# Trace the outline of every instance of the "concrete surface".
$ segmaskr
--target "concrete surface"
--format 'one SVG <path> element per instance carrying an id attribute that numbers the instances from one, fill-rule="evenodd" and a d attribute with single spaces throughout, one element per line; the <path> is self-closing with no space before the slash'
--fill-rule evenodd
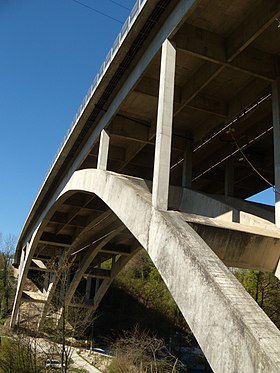
<path id="1" fill-rule="evenodd" d="M 102 373 L 98 369 L 94 367 L 90 364 L 83 358 L 78 354 L 76 349 L 73 350 L 72 358 L 74 362 L 73 366 L 81 369 L 85 369 L 88 373 Z"/>
<path id="2" fill-rule="evenodd" d="M 94 193 L 105 201 L 148 252 L 195 335 L 211 366 L 215 372 L 276 372 L 280 370 L 280 332 L 253 300 L 226 267 L 209 247 L 181 216 L 179 212 L 161 212 L 152 208 L 151 197 L 144 181 L 123 176 L 99 170 L 82 170 L 75 173 L 61 195 L 70 191 L 80 189 L 88 193 Z"/>

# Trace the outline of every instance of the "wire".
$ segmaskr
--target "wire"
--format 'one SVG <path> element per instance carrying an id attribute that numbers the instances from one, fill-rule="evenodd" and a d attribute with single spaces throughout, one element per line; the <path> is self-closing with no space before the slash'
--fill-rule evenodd
<path id="1" fill-rule="evenodd" d="M 77 0 L 71 0 L 71 1 L 76 3 L 89 9 L 101 15 L 103 15 L 103 16 L 115 21 L 121 24 L 125 23 L 124 22 L 107 14 L 100 11 L 92 7 L 81 2 Z"/>
<path id="2" fill-rule="evenodd" d="M 249 165 L 257 174 L 257 175 L 271 187 L 272 187 L 275 193 L 280 194 L 280 192 L 276 189 L 275 185 L 265 178 L 257 169 L 251 162 L 248 158 L 243 151 L 243 147 L 240 147 L 233 133 L 235 129 L 230 127 L 228 131 L 230 133 L 233 140 L 238 150 Z"/>
<path id="3" fill-rule="evenodd" d="M 216 132 L 214 134 L 204 141 L 193 150 L 193 153 L 201 149 L 205 145 L 216 137 L 221 133 L 227 129 L 226 133 L 230 134 L 237 148 L 237 150 L 225 157 L 221 160 L 217 162 L 206 170 L 201 173 L 192 180 L 193 182 L 199 178 L 238 152 L 240 152 L 245 160 L 249 165 L 259 176 L 261 178 L 271 187 L 272 187 L 275 193 L 280 194 L 280 191 L 277 190 L 274 184 L 273 184 L 263 176 L 251 162 L 244 153 L 243 149 L 264 135 L 268 132 L 274 128 L 272 127 L 265 131 L 261 134 L 257 136 L 246 144 L 240 147 L 236 139 L 233 134 L 234 130 L 232 127 L 233 124 L 237 122 L 243 117 L 253 110 L 262 103 L 272 96 L 270 92 L 259 98 L 259 100 L 252 105 L 248 107 L 239 115 L 232 120 L 232 121 Z M 173 165 L 171 169 L 175 168 L 185 160 L 181 159 Z"/>
<path id="4" fill-rule="evenodd" d="M 108 1 L 117 5 L 122 8 L 130 11 L 130 8 L 127 7 L 113 0 L 108 0 Z"/>
<path id="5" fill-rule="evenodd" d="M 196 180 L 205 174 L 231 157 L 239 152 L 239 148 L 238 147 L 235 151 L 226 156 L 204 171 L 202 172 L 191 181 L 194 181 Z M 266 130 L 242 146 L 242 149 L 244 149 L 251 145 L 253 143 L 261 138 L 273 129 L 272 125 L 271 127 Z"/>
<path id="6" fill-rule="evenodd" d="M 199 145 L 195 147 L 193 152 L 195 152 L 202 148 L 204 146 L 209 142 L 219 135 L 221 133 L 232 126 L 235 122 L 239 121 L 239 120 L 250 112 L 266 100 L 271 97 L 271 93 L 270 92 L 266 94 L 258 99 L 258 101 L 246 108 L 242 113 L 237 116 L 232 120 L 211 136 Z"/>

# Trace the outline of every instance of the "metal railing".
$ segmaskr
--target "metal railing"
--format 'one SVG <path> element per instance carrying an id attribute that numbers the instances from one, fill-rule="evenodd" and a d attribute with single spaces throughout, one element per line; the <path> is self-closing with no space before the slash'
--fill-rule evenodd
<path id="1" fill-rule="evenodd" d="M 70 126 L 59 147 L 48 171 L 45 179 L 47 179 L 63 148 L 71 134 L 77 123 L 81 115 L 95 91 L 100 82 L 116 54 L 126 36 L 128 32 L 131 28 L 142 8 L 148 0 L 137 0 L 131 11 L 131 12 L 127 19 L 123 25 L 118 35 L 113 44 L 100 68 L 91 85 L 78 110 Z"/>

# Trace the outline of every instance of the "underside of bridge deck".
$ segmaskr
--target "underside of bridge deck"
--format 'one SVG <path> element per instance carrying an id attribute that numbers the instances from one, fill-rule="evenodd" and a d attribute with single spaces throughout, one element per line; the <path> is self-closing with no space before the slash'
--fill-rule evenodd
<path id="1" fill-rule="evenodd" d="M 171 163 L 171 185 L 181 185 L 182 179 L 184 154 L 189 141 L 192 149 L 192 188 L 199 191 L 221 194 L 225 192 L 225 175 L 227 164 L 226 160 L 230 160 L 234 175 L 233 195 L 242 198 L 248 197 L 274 184 L 274 177 L 271 84 L 277 77 L 277 67 L 280 50 L 280 34 L 275 18 L 279 12 L 279 2 L 268 6 L 266 2 L 246 1 L 231 2 L 201 1 L 197 7 L 170 39 L 176 46 L 176 64 Z M 154 151 L 160 72 L 160 51 L 158 51 L 133 88 L 125 98 L 107 126 L 110 132 L 110 147 L 108 169 L 117 172 L 152 180 L 154 160 Z M 96 167 L 98 151 L 97 141 L 79 167 L 83 168 Z M 109 109 L 110 99 L 100 107 L 100 115 Z M 246 158 L 251 162 L 263 177 L 258 176 Z M 271 18 L 267 19 L 269 9 Z M 241 148 L 246 157 L 240 153 Z"/>
<path id="2" fill-rule="evenodd" d="M 67 306 L 71 306 L 75 295 L 79 294 L 79 299 L 90 312 L 94 311 L 117 273 L 142 246 L 147 250 L 204 350 L 213 369 L 218 372 L 276 372 L 279 368 L 278 349 L 279 333 L 241 290 L 224 265 L 274 272 L 280 277 L 279 259 L 280 253 L 280 209 L 244 201 L 248 197 L 271 186 L 275 188 L 277 203 L 280 189 L 280 34 L 277 18 L 280 14 L 279 0 L 159 0 L 141 1 L 142 8 L 76 120 L 37 197 L 25 224 L 17 248 L 16 261 L 19 266 L 19 280 L 12 321 L 15 325 L 21 302 L 31 301 L 41 304 L 38 327 L 44 323 L 48 309 L 59 289 L 61 271 L 65 262 L 71 263 L 65 299 Z M 38 288 L 38 295 L 24 292 L 26 278 L 32 279 Z M 226 315 L 227 326 L 210 311 L 212 306 Z M 255 323 L 261 322 L 261 333 L 268 329 L 269 336 L 257 337 Z M 245 348 L 238 359 L 238 342 Z M 223 345 L 222 339 L 228 326 L 227 337 Z M 180 267 L 179 273 L 174 275 L 175 265 Z M 203 307 L 207 308 L 209 315 L 203 315 Z M 184 280 L 189 290 L 181 288 Z M 172 236 L 169 242 L 165 228 Z M 204 327 L 210 328 L 205 337 Z M 186 267 L 181 268 L 179 258 Z M 252 318 L 246 316 L 246 309 Z"/>
<path id="3" fill-rule="evenodd" d="M 272 110 L 272 84 L 275 88 L 274 96 L 279 97 L 278 86 L 280 43 L 280 34 L 276 19 L 279 13 L 279 1 L 220 1 L 210 0 L 183 2 L 185 1 L 149 0 L 143 9 L 88 103 L 82 112 L 51 170 L 37 199 L 23 234 L 28 235 L 28 228 L 32 230 L 32 219 L 36 220 L 44 210 L 47 202 L 75 169 L 96 168 L 100 132 L 105 126 L 110 133 L 110 150 L 108 156 L 108 170 L 152 180 L 153 175 L 154 155 L 160 73 L 161 44 L 167 36 L 176 46 L 175 81 L 170 178 L 171 185 L 182 185 L 186 149 L 190 147 L 192 159 L 191 166 L 192 189 L 203 192 L 221 194 L 226 191 L 239 198 L 246 198 L 270 186 L 275 185 L 273 141 L 273 112 L 277 123 L 277 109 Z M 228 190 L 225 174 L 232 185 Z"/>

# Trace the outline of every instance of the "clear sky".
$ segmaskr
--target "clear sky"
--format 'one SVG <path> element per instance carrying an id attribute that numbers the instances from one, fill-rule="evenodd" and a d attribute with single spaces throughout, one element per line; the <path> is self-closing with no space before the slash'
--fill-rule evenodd
<path id="1" fill-rule="evenodd" d="M 24 222 L 56 152 L 82 100 L 114 41 L 122 25 L 119 21 L 124 22 L 136 0 L 0 0 L 0 167 L 1 171 L 0 186 L 0 230 L 4 235 L 11 234 L 19 235 Z M 273 203 L 272 193 L 266 193 L 267 196 L 260 196 L 263 202 Z M 107 17 L 99 13 L 105 13 Z"/>
<path id="2" fill-rule="evenodd" d="M 72 0 L 0 0 L 0 167 L 1 171 L 0 184 L 0 230 L 4 235 L 12 233 L 18 236 L 32 204 L 56 152 L 79 106 L 120 30 L 136 0 L 79 0 L 84 4 L 120 21 L 118 22 Z"/>

